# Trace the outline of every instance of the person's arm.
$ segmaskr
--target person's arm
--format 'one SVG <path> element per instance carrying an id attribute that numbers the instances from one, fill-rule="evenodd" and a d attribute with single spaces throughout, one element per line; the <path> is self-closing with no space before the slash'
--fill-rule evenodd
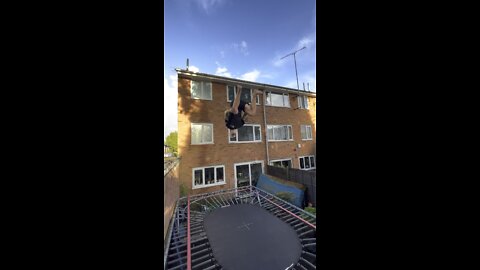
<path id="1" fill-rule="evenodd" d="M 234 99 L 234 101 L 232 107 L 232 111 L 234 114 L 238 114 L 238 108 L 240 104 L 241 97 L 241 93 L 242 87 L 243 86 L 237 85 L 236 90 L 236 95 Z"/>

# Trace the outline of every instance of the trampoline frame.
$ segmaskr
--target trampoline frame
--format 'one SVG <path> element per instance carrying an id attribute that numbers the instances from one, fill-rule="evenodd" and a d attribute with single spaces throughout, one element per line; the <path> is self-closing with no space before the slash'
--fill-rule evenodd
<path id="1" fill-rule="evenodd" d="M 215 258 L 203 226 L 203 219 L 206 214 L 218 208 L 238 204 L 246 204 L 259 205 L 292 227 L 296 232 L 302 246 L 301 255 L 297 263 L 287 269 L 293 270 L 300 269 L 305 270 L 316 269 L 316 216 L 272 194 L 254 186 L 242 187 L 183 197 L 178 199 L 174 214 L 170 223 L 164 257 L 164 269 L 173 270 L 181 270 L 201 269 L 205 270 L 222 269 Z"/>

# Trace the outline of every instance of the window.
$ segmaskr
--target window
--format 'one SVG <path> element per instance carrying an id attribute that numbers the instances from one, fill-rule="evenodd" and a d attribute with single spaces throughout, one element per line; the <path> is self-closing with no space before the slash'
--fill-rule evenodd
<path id="1" fill-rule="evenodd" d="M 301 134 L 302 140 L 312 140 L 312 129 L 310 125 L 301 125 Z"/>
<path id="2" fill-rule="evenodd" d="M 303 157 L 299 157 L 299 162 L 301 171 L 302 170 L 308 170 L 315 169 L 315 157 L 313 156 L 305 156 Z"/>
<path id="3" fill-rule="evenodd" d="M 224 166 L 222 165 L 220 166 L 215 166 L 196 168 L 192 168 L 193 174 L 193 189 L 206 187 L 220 185 L 225 184 L 224 173 Z"/>
<path id="4" fill-rule="evenodd" d="M 236 180 L 236 187 L 238 188 L 239 187 L 251 185 L 256 185 L 260 176 L 263 172 L 263 162 L 261 161 L 255 161 L 251 162 L 235 164 L 234 164 Z"/>
<path id="5" fill-rule="evenodd" d="M 266 95 L 266 97 L 265 104 L 271 106 L 286 107 L 290 107 L 289 100 L 289 95 L 280 93 L 267 92 Z"/>
<path id="6" fill-rule="evenodd" d="M 241 99 L 242 100 L 248 103 L 251 103 L 252 90 L 248 88 L 242 88 Z M 227 88 L 227 102 L 232 102 L 234 99 L 236 95 L 236 86 L 232 86 L 228 85 Z M 258 94 L 256 97 L 256 104 L 259 105 L 260 105 L 260 100 Z"/>
<path id="7" fill-rule="evenodd" d="M 191 95 L 193 99 L 195 99 L 212 100 L 212 86 L 211 82 L 197 81 L 191 81 Z"/>
<path id="8" fill-rule="evenodd" d="M 298 104 L 298 108 L 307 109 L 308 109 L 308 97 L 306 96 L 298 96 L 297 98 Z"/>
<path id="9" fill-rule="evenodd" d="M 293 140 L 292 130 L 292 126 L 290 125 L 268 125 L 267 128 L 267 137 L 269 141 L 289 141 Z"/>
<path id="10" fill-rule="evenodd" d="M 277 167 L 290 168 L 292 168 L 292 163 L 291 159 L 284 159 L 282 160 L 274 160 L 270 161 L 270 165 Z"/>
<path id="11" fill-rule="evenodd" d="M 232 143 L 253 142 L 261 142 L 261 126 L 259 125 L 245 124 L 245 125 L 235 131 L 231 130 L 229 130 L 229 142 Z"/>
<path id="12" fill-rule="evenodd" d="M 191 126 L 191 144 L 213 144 L 213 124 L 203 123 L 192 123 Z"/>

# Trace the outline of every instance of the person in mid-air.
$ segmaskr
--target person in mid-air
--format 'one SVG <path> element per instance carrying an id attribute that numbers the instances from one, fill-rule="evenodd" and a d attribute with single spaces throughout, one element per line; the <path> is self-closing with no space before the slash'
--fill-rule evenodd
<path id="1" fill-rule="evenodd" d="M 245 123 L 244 118 L 249 115 L 254 116 L 256 112 L 256 95 L 264 93 L 254 88 L 253 94 L 251 98 L 251 102 L 248 103 L 242 100 L 241 99 L 241 94 L 242 86 L 238 85 L 237 84 L 236 95 L 234 99 L 230 104 L 231 108 L 225 111 L 225 117 L 226 127 L 231 130 L 236 130 L 242 127 Z"/>

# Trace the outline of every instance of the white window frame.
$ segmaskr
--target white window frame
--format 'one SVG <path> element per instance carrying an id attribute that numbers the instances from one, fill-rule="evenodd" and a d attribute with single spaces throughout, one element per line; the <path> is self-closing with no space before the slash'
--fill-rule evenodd
<path id="1" fill-rule="evenodd" d="M 309 155 L 305 156 L 300 156 L 298 157 L 299 167 L 297 167 L 301 170 L 312 170 L 316 169 L 316 160 L 314 155 Z M 311 166 L 310 164 L 310 168 L 304 168 L 302 169 L 300 164 L 300 160 L 301 158 L 305 159 L 306 157 L 311 158 L 309 157 L 313 157 L 315 163 L 315 167 L 311 167 Z M 311 165 L 310 161 L 309 159 L 309 162 Z M 305 166 L 305 162 L 304 160 L 304 164 Z"/>
<path id="2" fill-rule="evenodd" d="M 267 106 L 274 107 L 291 108 L 291 107 L 290 97 L 288 93 L 284 93 L 272 91 L 266 91 L 265 96 L 266 97 L 264 101 L 266 107 Z M 285 106 L 285 103 L 284 106 L 272 105 L 270 100 L 270 104 L 267 104 L 267 98 L 268 94 L 275 94 L 285 96 L 287 96 L 288 102 L 288 106 Z M 283 101 L 286 99 L 282 98 Z"/>
<path id="3" fill-rule="evenodd" d="M 292 169 L 293 167 L 293 162 L 292 158 L 283 158 L 285 159 L 280 159 L 270 160 L 269 165 L 272 166 L 273 166 L 273 162 L 289 161 L 290 161 L 291 167 Z"/>
<path id="4" fill-rule="evenodd" d="M 214 144 L 214 128 L 212 123 L 191 123 L 190 135 L 191 139 L 191 145 L 199 145 Z M 211 142 L 207 142 L 195 143 L 193 142 L 193 138 L 192 133 L 193 125 L 206 125 L 211 126 L 212 130 L 212 135 Z M 202 137 L 203 139 L 203 136 Z"/>
<path id="5" fill-rule="evenodd" d="M 302 141 L 309 141 L 313 140 L 313 135 L 312 126 L 310 125 L 301 125 L 300 127 L 301 131 L 300 129 L 300 134 L 302 134 L 302 127 L 305 127 L 305 133 L 307 136 L 307 138 L 303 138 L 302 136 Z M 311 128 L 310 129 L 310 133 L 307 132 L 307 127 Z M 310 137 L 309 139 L 308 137 L 308 133 Z"/>
<path id="6" fill-rule="evenodd" d="M 308 110 L 309 109 L 308 102 L 308 96 L 303 95 L 299 95 L 297 98 L 298 106 L 299 109 L 304 109 Z M 306 103 L 305 101 L 306 107 L 303 106 L 303 104 L 304 104 L 302 99 L 306 99 Z"/>
<path id="7" fill-rule="evenodd" d="M 292 141 L 294 140 L 293 135 L 293 130 L 292 125 L 267 125 L 266 133 L 267 137 L 267 141 L 270 142 L 277 142 L 288 141 Z M 284 140 L 280 140 L 270 139 L 268 137 L 268 128 L 271 127 L 280 127 L 282 126 L 286 126 L 291 128 L 289 130 L 288 128 L 286 129 L 291 131 L 291 139 Z M 274 131 L 273 133 L 273 137 L 275 137 L 274 135 Z"/>
<path id="8" fill-rule="evenodd" d="M 213 87 L 212 82 L 204 81 L 191 80 L 190 89 L 190 94 L 192 99 L 201 100 L 212 100 L 213 98 Z M 192 88 L 193 88 L 193 84 L 194 82 L 199 83 L 201 83 L 202 90 L 202 94 L 204 92 L 204 88 L 206 84 L 210 85 L 210 99 L 201 97 L 193 97 Z"/>
<path id="9" fill-rule="evenodd" d="M 237 188 L 237 168 L 235 167 L 242 165 L 247 165 L 255 163 L 261 163 L 262 173 L 262 175 L 265 171 L 264 165 L 264 161 L 262 160 L 257 160 L 255 161 L 243 162 L 239 163 L 235 163 L 233 164 L 234 168 L 234 176 L 235 188 Z M 251 166 L 249 166 L 249 182 L 250 186 L 252 184 L 251 171 Z"/>
<path id="10" fill-rule="evenodd" d="M 226 92 L 227 102 L 229 103 L 233 101 L 231 100 L 229 100 L 229 93 L 228 95 L 229 86 L 232 87 L 232 86 L 233 85 L 226 85 Z M 256 98 L 256 105 L 261 105 L 260 102 L 259 95 L 257 95 Z M 234 87 L 234 99 L 236 96 L 236 86 L 233 86 Z M 253 94 L 253 90 L 254 89 L 250 88 L 250 96 L 254 95 Z"/>
<path id="11" fill-rule="evenodd" d="M 210 187 L 215 186 L 225 185 L 227 181 L 226 182 L 226 177 L 225 166 L 223 165 L 211 165 L 213 166 L 209 166 L 192 168 L 192 189 L 197 189 Z M 214 171 L 215 183 L 206 185 L 205 182 L 205 169 L 208 168 L 214 168 Z M 203 184 L 201 185 L 195 185 L 195 171 L 198 170 L 202 170 L 202 180 Z M 217 168 L 222 168 L 223 170 L 223 182 L 217 183 Z"/>
<path id="12" fill-rule="evenodd" d="M 261 125 L 257 124 L 246 124 L 243 126 L 253 126 L 253 128 L 252 130 L 254 134 L 253 133 L 255 140 L 255 127 L 259 127 L 260 131 L 260 140 L 248 141 L 238 141 L 238 133 L 237 134 L 237 138 L 236 136 L 237 141 L 230 141 L 231 135 L 232 130 L 228 129 L 228 142 L 233 144 L 240 143 L 261 143 L 262 141 L 262 134 Z M 237 128 L 237 130 L 234 132 L 238 132 L 238 130 Z"/>

